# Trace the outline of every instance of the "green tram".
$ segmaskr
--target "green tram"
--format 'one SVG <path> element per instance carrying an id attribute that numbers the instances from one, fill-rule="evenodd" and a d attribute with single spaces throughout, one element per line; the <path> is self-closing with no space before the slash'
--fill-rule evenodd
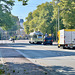
<path id="1" fill-rule="evenodd" d="M 42 33 L 39 31 L 35 31 L 29 34 L 29 43 L 35 44 L 33 43 L 38 44 L 39 43 L 40 45 L 43 41 L 43 33 Z"/>

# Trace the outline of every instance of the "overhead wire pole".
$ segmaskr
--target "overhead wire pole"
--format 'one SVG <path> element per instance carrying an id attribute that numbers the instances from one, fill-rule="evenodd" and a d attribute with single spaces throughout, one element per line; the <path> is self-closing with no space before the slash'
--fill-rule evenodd
<path id="1" fill-rule="evenodd" d="M 58 4 L 58 32 L 60 28 L 60 26 L 59 28 L 60 23 L 59 19 L 60 21 L 59 16 L 60 12 L 59 14 L 60 8 Z M 59 0 L 55 1 L 55 3 L 57 4 L 61 1 Z"/>
<path id="2" fill-rule="evenodd" d="M 57 40 L 57 17 L 56 19 L 56 42 Z"/>
<path id="3" fill-rule="evenodd" d="M 58 32 L 59 30 L 59 23 L 60 25 L 59 16 L 59 5 L 58 8 Z"/>
<path id="4" fill-rule="evenodd" d="M 59 10 L 60 12 L 59 7 L 58 5 L 58 15 L 56 19 L 56 42 L 57 40 L 57 30 L 58 32 L 60 28 L 59 27 L 60 23 L 59 18 Z M 58 4 L 60 0 L 58 1 L 59 0 L 55 1 L 54 0 L 55 4 Z M 58 22 L 57 23 L 57 21 L 58 21 Z"/>

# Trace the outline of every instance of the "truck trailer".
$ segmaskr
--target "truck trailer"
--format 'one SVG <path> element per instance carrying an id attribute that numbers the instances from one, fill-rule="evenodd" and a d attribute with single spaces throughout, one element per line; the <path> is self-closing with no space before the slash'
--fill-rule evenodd
<path id="1" fill-rule="evenodd" d="M 58 33 L 58 48 L 62 47 L 63 48 L 71 48 L 75 47 L 75 29 L 61 29 L 63 30 L 59 30 Z"/>

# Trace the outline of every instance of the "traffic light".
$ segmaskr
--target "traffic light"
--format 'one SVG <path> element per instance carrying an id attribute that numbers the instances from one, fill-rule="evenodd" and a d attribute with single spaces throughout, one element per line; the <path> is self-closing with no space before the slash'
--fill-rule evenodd
<path id="1" fill-rule="evenodd" d="M 30 0 L 19 0 L 17 1 L 22 1 L 24 3 L 21 5 L 29 5 L 26 3 Z"/>
<path id="2" fill-rule="evenodd" d="M 17 1 L 21 1 L 23 0 L 19 0 Z"/>
<path id="3" fill-rule="evenodd" d="M 20 1 L 24 1 L 28 2 L 30 0 L 17 0 Z"/>
<path id="4" fill-rule="evenodd" d="M 28 1 L 23 1 L 23 5 L 28 5 L 27 2 Z"/>

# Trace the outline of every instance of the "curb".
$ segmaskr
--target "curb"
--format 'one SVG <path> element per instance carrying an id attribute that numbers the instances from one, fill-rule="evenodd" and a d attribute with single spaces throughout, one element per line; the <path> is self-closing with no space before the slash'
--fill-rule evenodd
<path id="1" fill-rule="evenodd" d="M 0 53 L 0 64 L 4 64 L 2 57 L 1 51 Z"/>

